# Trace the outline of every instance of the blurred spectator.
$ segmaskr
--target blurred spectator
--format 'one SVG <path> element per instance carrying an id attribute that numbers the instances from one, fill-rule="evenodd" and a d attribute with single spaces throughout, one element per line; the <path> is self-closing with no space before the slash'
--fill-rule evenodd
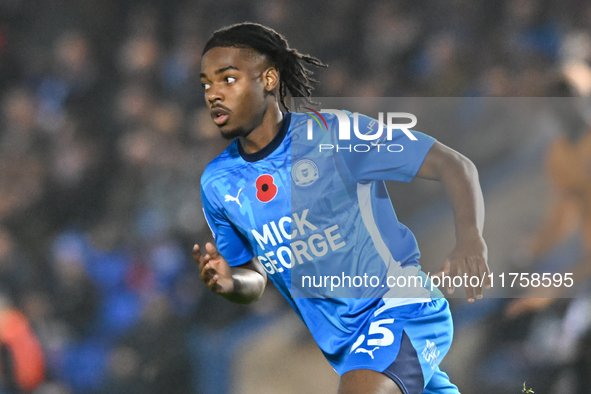
<path id="1" fill-rule="evenodd" d="M 84 241 L 79 234 L 72 233 L 63 235 L 55 241 L 53 248 L 52 265 L 54 273 L 53 290 L 54 303 L 55 307 L 53 311 L 55 318 L 64 322 L 72 329 L 72 334 L 79 338 L 89 334 L 96 317 L 98 295 L 95 288 L 91 282 L 85 267 L 87 263 L 87 253 Z"/>
<path id="2" fill-rule="evenodd" d="M 16 89 L 10 91 L 1 98 L 2 110 L 0 122 L 2 129 L 0 136 L 0 218 L 13 217 L 38 201 L 42 195 L 46 173 L 45 162 L 47 155 L 46 140 L 36 120 L 36 102 L 31 92 L 26 89 Z"/>
<path id="3" fill-rule="evenodd" d="M 21 252 L 13 237 L 7 229 L 0 226 L 0 287 L 10 299 L 20 302 L 21 297 L 25 296 L 24 291 L 31 288 L 37 283 L 33 265 L 29 262 Z"/>
<path id="4" fill-rule="evenodd" d="M 147 393 L 146 389 L 148 389 L 142 380 L 140 364 L 140 356 L 136 350 L 124 345 L 119 345 L 112 350 L 109 356 L 109 377 L 104 388 L 105 392 L 112 394 L 140 394 Z"/>
<path id="5" fill-rule="evenodd" d="M 111 369 L 123 367 L 115 376 L 111 384 L 115 388 L 115 392 L 123 392 L 124 387 L 137 386 L 131 392 L 151 394 L 183 394 L 190 391 L 190 367 L 188 351 L 186 344 L 186 331 L 179 319 L 175 317 L 170 303 L 166 296 L 156 294 L 150 301 L 145 304 L 140 321 L 121 341 L 119 346 L 113 351 L 111 358 Z"/>
<path id="6" fill-rule="evenodd" d="M 30 327 L 27 318 L 19 311 L 10 305 L 10 302 L 4 294 L 0 294 L 0 388 L 10 394 L 15 394 L 23 392 L 31 392 L 44 381 L 44 360 L 41 348 L 37 339 Z"/>

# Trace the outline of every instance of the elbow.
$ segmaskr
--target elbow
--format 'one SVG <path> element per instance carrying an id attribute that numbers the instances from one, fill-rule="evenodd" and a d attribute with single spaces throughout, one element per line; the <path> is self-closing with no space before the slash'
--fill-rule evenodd
<path id="1" fill-rule="evenodd" d="M 264 290 L 266 286 L 266 280 L 261 278 L 261 280 L 254 284 L 250 294 L 249 295 L 249 296 L 244 298 L 240 303 L 245 304 L 250 304 L 256 302 L 260 300 L 264 292 Z"/>
<path id="2" fill-rule="evenodd" d="M 257 295 L 256 293 L 253 298 L 250 300 L 249 300 L 248 304 L 250 304 L 256 302 L 260 300 L 264 292 L 264 286 Z"/>
<path id="3" fill-rule="evenodd" d="M 261 298 L 265 288 L 267 279 L 265 272 L 259 272 L 256 264 L 258 260 L 247 266 L 235 269 L 234 280 L 234 291 L 226 297 L 232 301 L 239 304 L 250 304 L 257 301 Z"/>
<path id="4" fill-rule="evenodd" d="M 479 176 L 477 167 L 476 166 L 471 160 L 466 157 L 462 155 L 461 156 L 461 164 L 463 172 L 470 178 L 478 180 Z"/>
<path id="5" fill-rule="evenodd" d="M 448 157 L 446 165 L 442 166 L 457 175 L 462 175 L 469 179 L 478 180 L 479 176 L 477 167 L 470 159 L 458 152 L 454 151 L 453 150 L 453 154 Z"/>
<path id="6" fill-rule="evenodd" d="M 235 292 L 228 294 L 224 294 L 223 297 L 232 302 L 238 304 L 246 305 L 251 304 L 258 301 L 262 296 L 265 287 L 262 281 L 259 283 L 250 283 L 247 289 L 245 289 L 238 287 Z"/>

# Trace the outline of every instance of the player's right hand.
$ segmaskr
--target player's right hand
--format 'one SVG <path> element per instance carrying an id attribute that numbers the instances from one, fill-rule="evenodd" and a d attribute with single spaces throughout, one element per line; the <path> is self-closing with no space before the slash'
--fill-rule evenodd
<path id="1" fill-rule="evenodd" d="M 226 260 L 218 251 L 217 247 L 213 244 L 209 242 L 205 244 L 205 255 L 197 244 L 193 246 L 193 258 L 198 265 L 201 279 L 212 292 L 223 295 L 232 293 L 234 290 L 234 282 L 232 275 L 231 268 Z"/>

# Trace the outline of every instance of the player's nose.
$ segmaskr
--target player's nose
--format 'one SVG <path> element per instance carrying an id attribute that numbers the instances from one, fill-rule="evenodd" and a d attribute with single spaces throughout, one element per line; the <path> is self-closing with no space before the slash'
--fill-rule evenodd
<path id="1" fill-rule="evenodd" d="M 223 94 L 220 88 L 216 87 L 215 84 L 214 85 L 210 87 L 207 91 L 205 95 L 206 101 L 211 105 L 217 101 L 223 101 Z"/>

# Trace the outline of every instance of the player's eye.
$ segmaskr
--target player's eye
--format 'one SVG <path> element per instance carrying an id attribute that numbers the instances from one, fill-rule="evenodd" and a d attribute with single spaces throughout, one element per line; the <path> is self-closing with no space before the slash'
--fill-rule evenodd
<path id="1" fill-rule="evenodd" d="M 236 78 L 234 77 L 226 77 L 225 79 L 227 83 L 232 83 L 236 81 Z"/>
<path id="2" fill-rule="evenodd" d="M 202 88 L 206 90 L 210 88 L 210 84 L 206 83 L 202 83 L 201 86 L 204 87 Z"/>

